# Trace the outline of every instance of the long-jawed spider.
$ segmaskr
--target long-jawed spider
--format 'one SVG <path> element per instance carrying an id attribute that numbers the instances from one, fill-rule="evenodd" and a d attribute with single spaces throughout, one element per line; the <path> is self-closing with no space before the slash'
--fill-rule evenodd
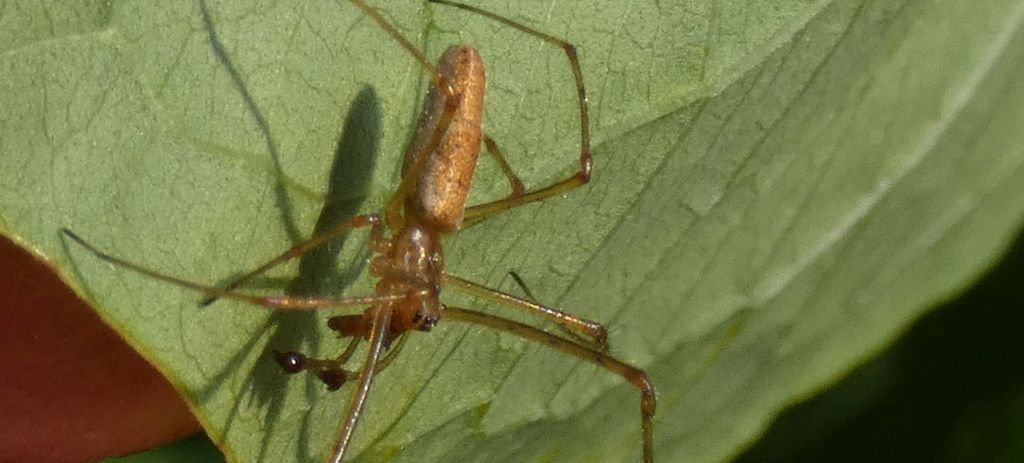
<path id="1" fill-rule="evenodd" d="M 576 50 L 572 44 L 479 8 L 445 0 L 429 0 L 488 17 L 565 50 L 574 76 L 579 104 L 581 149 L 579 170 L 571 176 L 539 189 L 527 191 L 493 140 L 481 131 L 485 78 L 483 59 L 474 48 L 464 45 L 450 47 L 435 66 L 375 10 L 361 0 L 349 0 L 418 61 L 434 80 L 415 136 L 405 155 L 401 182 L 383 212 L 357 215 L 295 246 L 222 288 L 180 279 L 103 252 L 66 228 L 61 232 L 103 260 L 170 283 L 208 294 L 203 306 L 219 298 L 239 300 L 277 310 L 312 310 L 368 306 L 361 314 L 338 315 L 328 319 L 328 326 L 351 341 L 341 355 L 332 359 L 313 359 L 296 352 L 277 352 L 276 359 L 287 373 L 312 372 L 332 391 L 355 379 L 355 387 L 328 462 L 341 463 L 357 426 L 375 377 L 391 363 L 410 331 L 428 331 L 442 320 L 453 320 L 478 325 L 538 342 L 617 374 L 639 389 L 643 462 L 653 462 L 653 420 L 656 403 L 654 387 L 646 372 L 606 354 L 607 332 L 602 325 L 538 303 L 471 282 L 445 272 L 442 236 L 514 207 L 562 194 L 589 182 L 592 166 L 590 147 L 588 102 Z M 258 296 L 236 291 L 238 287 L 278 265 L 302 255 L 354 229 L 371 227 L 370 247 L 375 255 L 370 262 L 370 273 L 379 279 L 374 295 L 359 297 Z M 562 337 L 506 318 L 441 303 L 441 289 L 450 287 L 508 307 L 520 309 L 553 322 L 570 336 Z M 505 199 L 467 207 L 466 202 L 482 141 L 509 181 L 512 191 Z M 353 370 L 344 368 L 363 340 L 369 341 L 362 366 Z"/>

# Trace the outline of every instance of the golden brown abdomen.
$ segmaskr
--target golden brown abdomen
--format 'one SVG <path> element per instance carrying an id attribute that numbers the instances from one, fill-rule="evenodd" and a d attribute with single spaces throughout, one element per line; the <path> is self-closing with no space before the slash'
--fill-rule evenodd
<path id="1" fill-rule="evenodd" d="M 457 230 L 461 225 L 466 202 L 479 153 L 482 135 L 481 128 L 485 86 L 485 71 L 481 56 L 474 48 L 458 45 L 449 48 L 441 58 L 438 67 L 459 96 L 459 104 L 452 118 L 447 131 L 436 150 L 431 154 L 419 177 L 416 194 L 410 197 L 410 205 L 424 221 L 444 232 Z M 415 138 L 406 155 L 405 167 L 411 166 L 417 149 L 427 143 L 444 110 L 444 97 L 434 85 L 430 90 Z"/>

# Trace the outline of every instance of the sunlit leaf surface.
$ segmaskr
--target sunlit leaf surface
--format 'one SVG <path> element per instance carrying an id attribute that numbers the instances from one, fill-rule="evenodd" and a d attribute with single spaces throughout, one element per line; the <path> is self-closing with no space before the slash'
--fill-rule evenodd
<path id="1" fill-rule="evenodd" d="M 538 298 L 608 324 L 614 354 L 649 370 L 660 392 L 655 446 L 660 461 L 719 462 L 742 450 L 786 406 L 822 389 L 895 339 L 910 322 L 975 279 L 1002 251 L 1024 212 L 1024 90 L 1024 2 L 919 1 L 520 1 L 477 4 L 578 44 L 593 107 L 595 180 L 583 189 L 494 218 L 446 241 L 450 272 L 515 293 L 508 271 L 518 270 Z M 0 229 L 52 259 L 69 282 L 189 397 L 203 423 L 231 461 L 316 461 L 325 457 L 350 389 L 329 393 L 314 377 L 282 375 L 268 354 L 277 349 L 333 356 L 343 347 L 322 324 L 328 314 L 279 314 L 227 301 L 199 310 L 197 294 L 105 264 L 58 235 L 65 226 L 117 255 L 196 281 L 222 283 L 342 216 L 380 208 L 392 190 L 427 78 L 405 52 L 346 1 L 79 2 L 64 7 L 25 0 L 4 3 L 0 26 Z M 414 335 L 401 358 L 378 379 L 352 451 L 359 461 L 638 461 L 637 394 L 617 377 L 520 340 L 443 321 L 432 333 Z M 578 121 L 569 66 L 557 48 L 463 11 L 417 2 L 377 2 L 382 13 L 433 58 L 455 41 L 477 45 L 490 63 L 487 125 L 527 184 L 537 186 L 571 173 L 578 152 Z M 364 233 L 353 233 L 342 243 L 256 282 L 253 291 L 337 294 L 369 293 Z M 472 194 L 476 202 L 505 195 L 506 183 L 492 163 L 484 159 Z M 502 311 L 447 293 L 449 302 Z"/>

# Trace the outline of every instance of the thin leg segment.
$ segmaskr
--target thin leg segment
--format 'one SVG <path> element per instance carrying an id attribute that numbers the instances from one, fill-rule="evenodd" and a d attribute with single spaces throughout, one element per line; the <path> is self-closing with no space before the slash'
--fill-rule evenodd
<path id="1" fill-rule="evenodd" d="M 446 318 L 483 326 L 535 341 L 598 366 L 622 377 L 639 390 L 641 397 L 640 403 L 643 449 L 643 462 L 653 463 L 653 419 L 656 408 L 656 395 L 654 387 L 646 372 L 603 353 L 585 347 L 530 326 L 484 313 L 455 307 L 447 306 L 444 312 Z"/>
<path id="2" fill-rule="evenodd" d="M 504 305 L 524 310 L 532 314 L 540 316 L 549 320 L 576 336 L 584 336 L 583 341 L 595 344 L 598 350 L 604 350 L 607 345 L 607 331 L 600 323 L 575 316 L 562 311 L 527 300 L 445 273 L 443 277 L 443 282 L 475 296 Z"/>
<path id="3" fill-rule="evenodd" d="M 589 111 L 588 99 L 576 48 L 572 44 L 517 22 L 477 7 L 447 0 L 428 0 L 434 3 L 442 4 L 472 12 L 502 23 L 525 33 L 531 35 L 563 49 L 570 63 L 576 85 L 580 116 L 580 137 L 581 141 L 580 170 L 570 177 L 541 188 L 519 195 L 467 208 L 464 221 L 468 226 L 505 210 L 531 202 L 540 200 L 566 192 L 589 182 L 592 170 L 592 160 L 590 142 Z"/>
<path id="4" fill-rule="evenodd" d="M 510 270 L 509 274 L 520 288 L 523 290 L 526 295 L 531 301 L 536 302 L 537 298 L 533 294 L 526 284 L 524 280 L 514 270 Z"/>
<path id="5" fill-rule="evenodd" d="M 567 328 L 561 325 L 557 325 L 564 332 L 576 341 L 588 347 L 602 352 L 606 352 L 608 348 L 605 334 L 599 341 L 583 335 L 578 332 Z M 508 272 L 509 274 L 526 295 L 528 301 L 539 304 L 538 300 L 527 286 L 518 273 L 513 270 Z M 604 329 L 602 325 L 598 325 L 603 331 Z M 597 322 L 589 322 L 595 324 Z"/>
<path id="6" fill-rule="evenodd" d="M 356 388 L 349 402 L 348 409 L 340 432 L 333 447 L 330 459 L 330 463 L 343 463 L 344 454 L 351 440 L 364 407 L 384 349 L 384 342 L 387 337 L 392 311 L 388 308 L 375 307 L 369 310 L 374 310 L 367 354 L 359 378 Z"/>
<path id="7" fill-rule="evenodd" d="M 231 291 L 250 281 L 254 278 L 287 261 L 300 257 L 316 248 L 325 244 L 354 228 L 373 226 L 372 239 L 379 242 L 383 235 L 383 231 L 379 214 L 371 213 L 352 217 L 324 232 L 296 245 L 279 255 L 224 286 L 224 290 Z M 209 296 L 201 302 L 199 306 L 206 306 L 216 301 L 217 296 Z"/>
<path id="8" fill-rule="evenodd" d="M 508 180 L 512 191 L 507 198 L 515 198 L 525 195 L 525 188 L 520 178 L 515 174 L 510 165 L 493 138 L 485 134 L 484 137 L 484 142 L 488 152 L 495 160 Z"/>
<path id="9" fill-rule="evenodd" d="M 443 82 L 444 78 L 439 71 L 436 66 L 432 64 L 420 50 L 410 42 L 391 24 L 377 11 L 368 5 L 362 0 L 350 0 L 353 4 L 369 17 L 407 52 L 412 55 L 419 64 L 439 82 Z"/>
<path id="10" fill-rule="evenodd" d="M 61 230 L 63 234 L 99 258 L 117 266 L 126 268 L 149 277 L 176 285 L 219 297 L 237 300 L 278 310 L 308 310 L 371 305 L 380 302 L 390 302 L 402 300 L 420 293 L 410 294 L 406 293 L 394 294 L 377 294 L 370 296 L 341 298 L 319 297 L 273 296 L 258 296 L 198 283 L 172 276 L 108 254 L 90 244 L 67 228 Z"/>

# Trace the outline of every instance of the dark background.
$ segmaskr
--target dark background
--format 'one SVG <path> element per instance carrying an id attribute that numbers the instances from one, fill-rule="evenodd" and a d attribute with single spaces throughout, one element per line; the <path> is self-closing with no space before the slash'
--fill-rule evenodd
<path id="1" fill-rule="evenodd" d="M 761 440 L 736 460 L 741 463 L 778 462 L 1024 462 L 1024 235 L 1019 235 L 1010 250 L 990 272 L 957 299 L 940 306 L 913 325 L 906 335 L 880 356 L 853 371 L 845 379 L 822 394 L 783 413 Z"/>

